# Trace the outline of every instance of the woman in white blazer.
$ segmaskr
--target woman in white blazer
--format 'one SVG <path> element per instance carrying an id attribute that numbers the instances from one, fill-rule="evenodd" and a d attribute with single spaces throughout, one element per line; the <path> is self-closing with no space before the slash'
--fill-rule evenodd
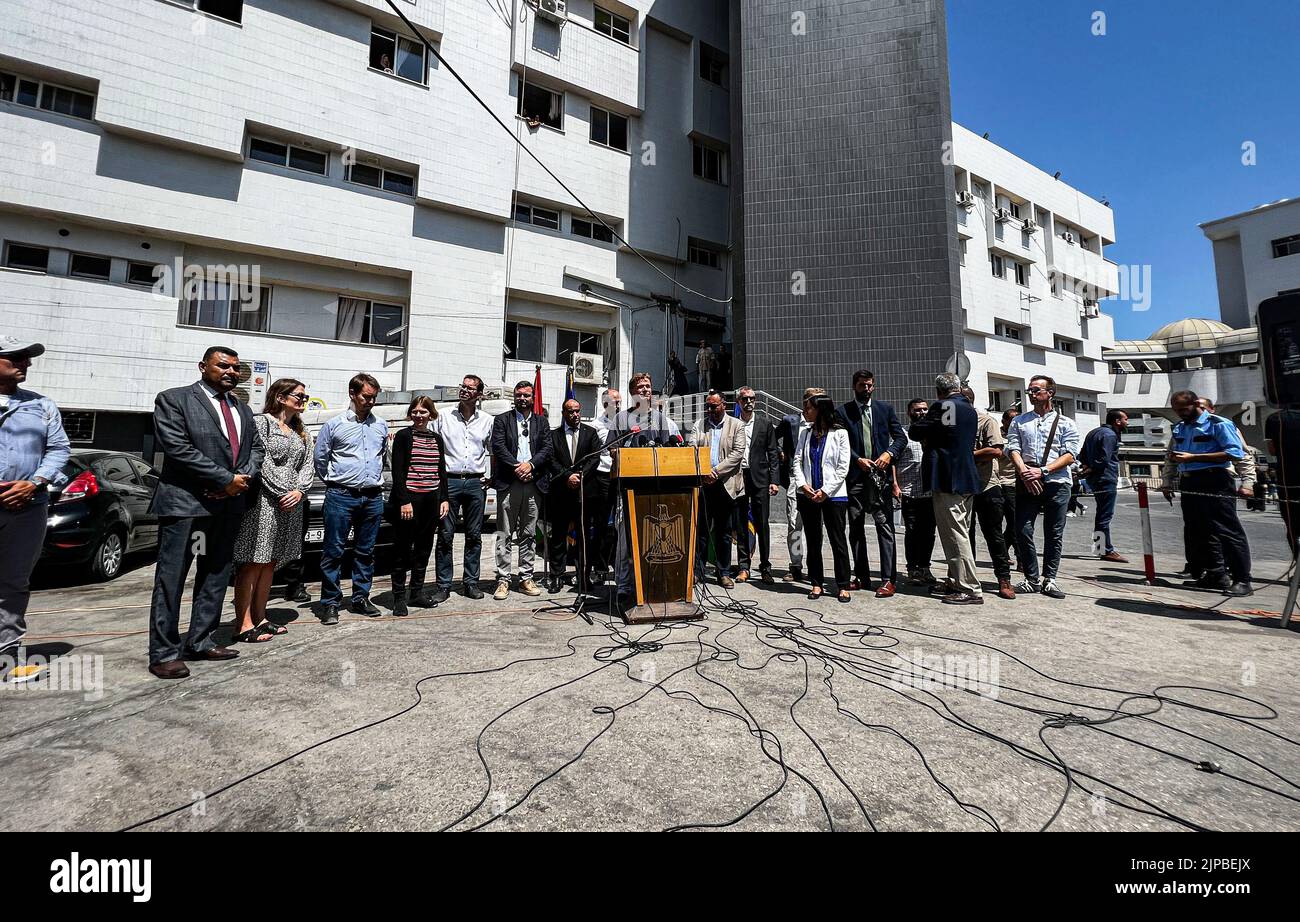
<path id="1" fill-rule="evenodd" d="M 838 419 L 833 401 L 823 389 L 811 389 L 804 394 L 803 415 L 810 425 L 800 433 L 792 474 L 806 541 L 806 559 L 811 588 L 807 599 L 816 600 L 823 595 L 822 537 L 824 531 L 830 539 L 839 602 L 850 602 L 851 565 L 845 527 L 848 502 L 846 482 L 850 468 L 850 448 L 848 434 Z"/>

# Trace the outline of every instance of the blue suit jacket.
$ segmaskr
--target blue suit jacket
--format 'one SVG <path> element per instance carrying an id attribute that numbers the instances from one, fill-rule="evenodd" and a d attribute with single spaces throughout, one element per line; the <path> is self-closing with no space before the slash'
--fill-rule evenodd
<path id="1" fill-rule="evenodd" d="M 872 399 L 872 440 L 873 456 L 868 460 L 873 460 L 888 449 L 893 459 L 897 459 L 906 446 L 907 437 L 891 404 L 878 399 Z M 850 447 L 851 461 L 848 483 L 853 484 L 861 480 L 864 475 L 857 462 L 865 453 L 861 408 L 855 400 L 844 404 L 837 412 L 848 431 Z"/>
<path id="2" fill-rule="evenodd" d="M 926 417 L 911 424 L 910 436 L 923 444 L 923 489 L 934 492 L 975 495 L 982 491 L 973 455 L 978 426 L 978 413 L 964 397 L 958 394 L 933 402 Z M 952 413 L 946 421 L 950 405 Z"/>

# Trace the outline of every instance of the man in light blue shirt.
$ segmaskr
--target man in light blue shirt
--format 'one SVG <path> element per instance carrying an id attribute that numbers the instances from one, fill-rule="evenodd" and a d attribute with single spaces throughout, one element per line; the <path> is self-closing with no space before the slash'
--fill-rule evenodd
<path id="1" fill-rule="evenodd" d="M 383 514 L 383 468 L 386 455 L 388 431 L 386 423 L 373 414 L 372 408 L 381 389 L 377 380 L 368 374 L 358 373 L 349 383 L 351 407 L 345 414 L 328 420 L 317 436 L 314 453 L 315 471 L 327 486 L 324 505 L 324 538 L 320 568 L 322 573 L 321 618 L 323 624 L 337 624 L 342 594 L 339 582 L 342 558 L 349 530 L 354 530 L 351 611 L 373 617 L 381 612 L 369 599 L 374 567 L 374 547 Z"/>
<path id="2" fill-rule="evenodd" d="M 44 354 L 44 345 L 10 336 L 0 336 L 0 675 L 7 682 L 31 681 L 44 668 L 15 662 L 15 657 L 25 632 L 25 617 L 30 595 L 29 578 L 42 550 L 48 515 L 48 486 L 61 487 L 66 480 L 63 469 L 70 456 L 69 441 L 63 429 L 59 410 L 52 400 L 18 386 L 25 381 L 32 358 Z"/>
<path id="3" fill-rule="evenodd" d="M 1055 580 L 1059 567 L 1067 509 L 1072 486 L 1071 466 L 1079 450 L 1079 433 L 1076 424 L 1054 407 L 1056 384 L 1050 376 L 1038 375 L 1029 381 L 1026 393 L 1032 403 L 1032 410 L 1017 416 L 1008 429 L 1005 451 L 1015 465 L 1018 483 L 1016 502 L 1017 542 L 1025 579 L 1014 589 L 1018 592 L 1040 592 L 1054 599 L 1065 598 Z M 1045 544 L 1041 581 L 1034 537 L 1035 522 L 1041 511 L 1044 521 Z"/>

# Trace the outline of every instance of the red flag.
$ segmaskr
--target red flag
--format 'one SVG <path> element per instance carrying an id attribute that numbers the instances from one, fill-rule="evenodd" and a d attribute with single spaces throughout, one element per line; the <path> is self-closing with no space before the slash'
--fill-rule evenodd
<path id="1" fill-rule="evenodd" d="M 544 414 L 542 392 L 541 366 L 536 364 L 535 369 L 534 397 L 533 412 L 540 416 Z"/>

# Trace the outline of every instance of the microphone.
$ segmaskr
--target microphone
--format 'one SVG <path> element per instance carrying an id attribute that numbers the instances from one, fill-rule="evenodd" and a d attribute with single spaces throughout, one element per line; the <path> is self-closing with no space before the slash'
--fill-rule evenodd
<path id="1" fill-rule="evenodd" d="M 667 442 L 668 447 L 683 447 L 685 444 L 683 437 L 679 434 L 670 437 Z"/>
<path id="2" fill-rule="evenodd" d="M 576 461 L 570 466 L 561 470 L 561 473 L 570 473 L 578 468 L 589 459 L 598 455 L 609 449 L 616 447 L 621 443 L 632 438 L 641 432 L 641 427 L 637 425 L 633 425 L 628 432 L 613 441 L 602 446 L 595 451 L 589 453 Z"/>

